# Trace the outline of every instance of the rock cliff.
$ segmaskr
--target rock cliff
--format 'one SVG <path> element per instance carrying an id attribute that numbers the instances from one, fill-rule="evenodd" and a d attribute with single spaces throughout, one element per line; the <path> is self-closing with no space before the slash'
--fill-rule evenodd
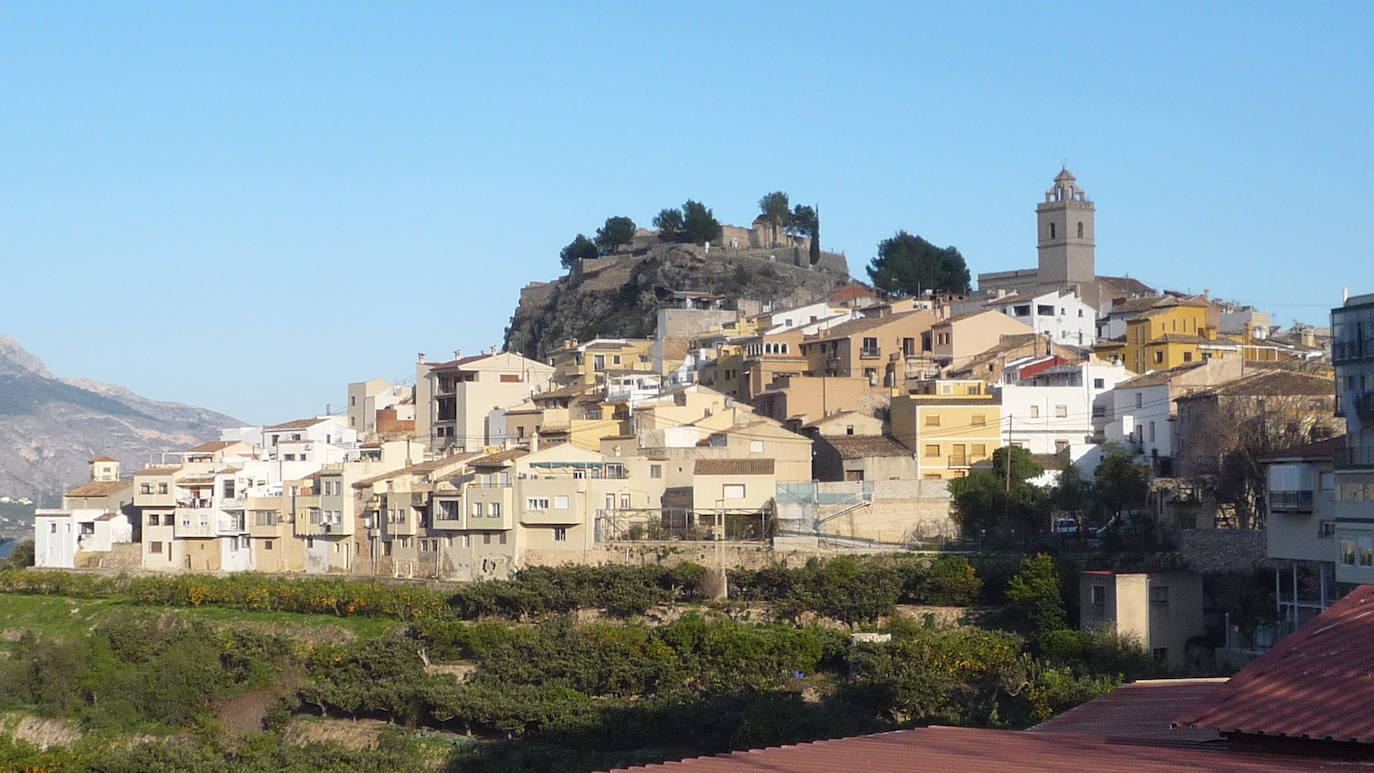
<path id="1" fill-rule="evenodd" d="M 163 451 L 179 450 L 217 437 L 219 428 L 240 424 L 232 417 L 188 405 L 150 400 L 119 386 L 82 379 L 62 379 L 49 372 L 41 361 L 8 336 L 0 335 L 0 494 L 45 501 L 50 504 L 66 489 L 88 478 L 88 459 L 103 454 L 119 458 L 126 471 L 137 469 Z"/>
<path id="2" fill-rule="evenodd" d="M 805 252 L 789 247 L 770 249 L 713 249 L 708 252 L 699 246 L 652 241 L 637 244 L 633 250 L 585 262 L 567 275 L 551 282 L 536 282 L 525 287 L 505 334 L 506 349 L 538 360 L 570 338 L 585 341 L 598 337 L 653 338 L 658 309 L 671 306 L 676 292 L 704 292 L 722 295 L 734 301 L 753 301 L 794 306 L 822 299 L 837 286 L 849 282 L 844 255 L 822 252 L 822 262 L 810 268 Z"/>

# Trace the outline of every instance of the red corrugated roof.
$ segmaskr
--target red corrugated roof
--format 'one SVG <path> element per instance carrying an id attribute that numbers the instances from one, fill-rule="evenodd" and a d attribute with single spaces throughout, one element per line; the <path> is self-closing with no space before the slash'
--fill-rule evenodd
<path id="1" fill-rule="evenodd" d="M 1374 585 L 1361 585 L 1233 676 L 1215 695 L 1174 720 L 1177 725 L 1212 728 L 1226 732 L 1374 743 Z"/>
<path id="2" fill-rule="evenodd" d="M 1114 740 L 1080 735 L 943 727 L 917 729 L 741 752 L 627 769 L 649 771 L 682 771 L 686 773 L 927 773 L 1040 773 L 1044 771 L 1074 771 L 1078 773 L 1138 772 L 1173 773 L 1208 771 L 1231 773 L 1276 773 L 1297 770 L 1350 770 L 1351 763 L 1302 756 L 1228 751 L 1225 747 L 1147 745 L 1138 740 Z"/>
<path id="3" fill-rule="evenodd" d="M 1070 361 L 1062 357 L 1056 355 L 1037 362 L 1020 368 L 1017 376 L 1021 379 L 1027 379 L 1041 372 L 1060 365 L 1068 364 Z"/>
<path id="4" fill-rule="evenodd" d="M 1212 729 L 1172 728 L 1170 724 L 1173 718 L 1196 705 L 1219 690 L 1227 680 L 1223 678 L 1177 679 L 1144 680 L 1124 685 L 1101 697 L 1080 705 L 1031 728 L 1029 732 L 1061 733 L 1161 741 L 1169 743 L 1202 742 L 1218 739 L 1219 735 Z"/>

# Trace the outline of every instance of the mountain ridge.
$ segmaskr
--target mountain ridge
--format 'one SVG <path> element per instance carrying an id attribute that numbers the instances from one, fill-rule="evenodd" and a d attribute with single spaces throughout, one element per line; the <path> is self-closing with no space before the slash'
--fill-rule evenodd
<path id="1" fill-rule="evenodd" d="M 83 378 L 58 377 L 50 372 L 40 358 L 28 351 L 14 338 L 0 333 L 0 494 L 31 498 L 50 503 L 71 486 L 87 479 L 89 458 L 103 454 L 119 458 L 127 472 L 159 459 L 163 451 L 176 451 L 218 436 L 218 429 L 241 423 L 230 416 L 187 404 L 149 399 L 121 386 Z"/>

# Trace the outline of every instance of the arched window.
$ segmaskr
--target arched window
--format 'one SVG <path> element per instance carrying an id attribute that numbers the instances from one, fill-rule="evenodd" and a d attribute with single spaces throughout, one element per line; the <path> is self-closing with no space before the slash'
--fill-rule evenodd
<path id="1" fill-rule="evenodd" d="M 1077 238 L 1084 238 L 1084 227 L 1082 222 L 1077 223 Z"/>
<path id="2" fill-rule="evenodd" d="M 1053 240 L 1056 238 L 1056 223 L 1049 223 L 1049 238 Z"/>

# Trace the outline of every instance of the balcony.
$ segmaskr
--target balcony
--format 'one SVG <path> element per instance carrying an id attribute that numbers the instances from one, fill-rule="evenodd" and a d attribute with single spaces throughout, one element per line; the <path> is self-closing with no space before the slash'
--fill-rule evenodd
<path id="1" fill-rule="evenodd" d="M 211 516 L 212 510 L 208 507 L 187 507 L 179 506 L 176 510 L 174 516 L 174 534 L 177 538 L 200 537 L 215 537 L 215 522 Z"/>
<path id="2" fill-rule="evenodd" d="M 1363 392 L 1355 393 L 1352 400 L 1355 411 L 1362 419 L 1370 419 L 1374 418 L 1374 391 L 1367 391 Z"/>
<path id="3" fill-rule="evenodd" d="M 1287 491 L 1278 490 L 1269 492 L 1268 498 L 1271 512 L 1312 513 L 1314 508 L 1314 492 L 1310 490 L 1295 490 Z"/>
<path id="4" fill-rule="evenodd" d="M 247 532 L 245 520 L 242 516 L 236 517 L 220 518 L 218 522 L 218 533 L 224 535 L 235 535 Z"/>
<path id="5" fill-rule="evenodd" d="M 1332 341 L 1332 362 L 1338 364 L 1345 361 L 1369 358 L 1374 358 L 1374 340 L 1357 341 Z"/>
<path id="6" fill-rule="evenodd" d="M 1337 469 L 1374 469 L 1374 447 L 1351 447 L 1338 450 L 1334 456 L 1334 464 Z"/>
<path id="7" fill-rule="evenodd" d="M 880 348 L 874 347 L 862 347 L 859 351 L 859 355 L 860 359 L 877 359 L 881 357 L 881 352 Z"/>

